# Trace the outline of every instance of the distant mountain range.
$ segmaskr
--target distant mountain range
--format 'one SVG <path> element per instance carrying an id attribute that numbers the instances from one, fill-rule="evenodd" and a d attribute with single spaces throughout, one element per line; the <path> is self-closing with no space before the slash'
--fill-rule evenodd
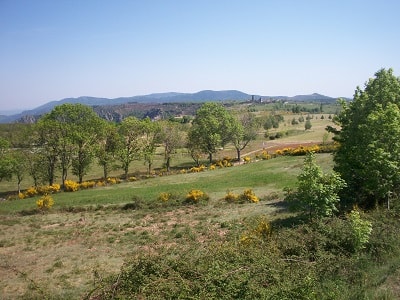
<path id="1" fill-rule="evenodd" d="M 167 103 L 198 102 L 223 101 L 271 101 L 275 100 L 298 101 L 302 102 L 305 101 L 332 102 L 338 98 L 334 98 L 315 93 L 308 95 L 298 95 L 293 97 L 283 96 L 264 96 L 247 94 L 240 91 L 234 90 L 215 91 L 209 90 L 204 90 L 196 93 L 179 93 L 175 92 L 163 93 L 155 93 L 146 95 L 127 97 L 121 97 L 112 99 L 84 96 L 76 98 L 67 98 L 57 101 L 52 101 L 31 110 L 24 111 L 20 113 L 11 115 L 0 115 L 0 123 L 9 123 L 24 119 L 31 117 L 37 117 L 50 111 L 56 106 L 66 103 L 79 103 L 90 106 L 108 106 L 132 103 Z"/>

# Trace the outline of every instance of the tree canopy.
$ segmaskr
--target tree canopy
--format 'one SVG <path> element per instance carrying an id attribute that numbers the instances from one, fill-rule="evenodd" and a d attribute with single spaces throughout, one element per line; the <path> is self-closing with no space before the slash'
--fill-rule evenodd
<path id="1" fill-rule="evenodd" d="M 223 147 L 229 142 L 232 141 L 232 134 L 235 128 L 234 129 L 235 120 L 231 114 L 220 104 L 209 102 L 204 104 L 197 110 L 193 125 L 189 132 L 189 145 L 194 145 L 209 156 L 210 164 L 212 161 L 213 154 L 217 152 L 218 148 Z"/>
<path id="2" fill-rule="evenodd" d="M 344 202 L 350 205 L 355 203 L 368 207 L 372 207 L 384 203 L 393 195 L 399 195 L 400 191 L 400 79 L 395 77 L 392 69 L 382 69 L 375 73 L 375 77 L 366 82 L 364 91 L 357 86 L 353 101 L 346 105 L 338 117 L 338 122 L 342 129 L 337 132 L 336 140 L 340 143 L 340 147 L 334 156 L 335 170 L 339 172 L 348 185 L 343 196 Z"/>

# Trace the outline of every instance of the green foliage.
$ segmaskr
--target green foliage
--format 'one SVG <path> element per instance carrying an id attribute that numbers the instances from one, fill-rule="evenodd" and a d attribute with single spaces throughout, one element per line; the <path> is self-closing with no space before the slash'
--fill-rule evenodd
<path id="1" fill-rule="evenodd" d="M 400 242 L 398 230 L 399 222 L 398 216 L 392 216 L 377 212 L 370 215 L 377 229 L 372 232 L 366 247 L 356 249 L 353 243 L 354 232 L 349 218 L 332 218 L 305 224 L 293 219 L 273 221 L 262 215 L 242 221 L 245 225 L 223 242 L 212 242 L 200 245 L 197 241 L 184 245 L 154 249 L 150 252 L 144 252 L 126 262 L 119 273 L 109 277 L 97 285 L 92 295 L 97 299 L 135 299 L 139 298 L 152 299 L 330 299 L 370 299 L 369 295 L 379 289 L 384 275 L 400 266 L 399 260 L 391 261 L 400 252 Z M 290 222 L 291 226 L 285 226 L 283 221 Z M 385 230 L 385 237 L 381 237 L 381 230 Z M 389 244 L 394 248 L 387 250 Z"/>
<path id="2" fill-rule="evenodd" d="M 368 80 L 363 91 L 358 87 L 354 96 L 354 100 L 347 105 L 343 102 L 343 109 L 337 119 L 341 127 L 341 131 L 336 133 L 335 139 L 340 142 L 340 147 L 334 156 L 335 168 L 342 176 L 349 186 L 345 190 L 345 199 L 348 205 L 357 204 L 367 207 L 372 207 L 386 202 L 392 194 L 399 194 L 400 180 L 400 129 L 399 125 L 400 119 L 400 79 L 394 76 L 392 68 L 388 70 L 382 69 L 375 73 L 375 78 Z"/>
<path id="3" fill-rule="evenodd" d="M 310 130 L 312 126 L 310 119 L 307 119 L 305 123 L 305 130 Z"/>
<path id="4" fill-rule="evenodd" d="M 367 242 L 368 243 L 372 230 L 372 224 L 370 221 L 361 219 L 360 213 L 358 210 L 354 209 L 349 213 L 348 218 L 350 222 L 353 233 L 353 237 L 352 241 L 356 252 L 366 247 Z"/>
<path id="5" fill-rule="evenodd" d="M 10 154 L 9 153 L 9 149 L 10 145 L 9 143 L 6 139 L 0 138 L 0 182 L 3 180 L 9 180 L 12 178 L 13 172 L 14 162 Z"/>
<path id="6" fill-rule="evenodd" d="M 337 211 L 337 205 L 340 199 L 339 200 L 338 192 L 345 186 L 345 182 L 341 178 L 339 174 L 334 172 L 331 174 L 324 174 L 321 169 L 316 163 L 314 153 L 309 152 L 304 160 L 302 171 L 298 178 L 297 189 L 294 191 L 288 189 L 285 200 L 289 201 L 295 209 L 309 214 L 310 218 L 315 217 L 319 217 L 330 216 Z"/>
<path id="7" fill-rule="evenodd" d="M 224 147 L 228 142 L 232 141 L 232 135 L 236 128 L 235 124 L 237 124 L 231 114 L 221 105 L 216 103 L 209 102 L 204 104 L 198 109 L 192 126 L 189 132 L 188 139 L 189 139 L 188 146 L 189 148 L 199 150 L 209 156 L 210 163 L 212 163 L 212 156 L 217 152 L 219 147 Z"/>

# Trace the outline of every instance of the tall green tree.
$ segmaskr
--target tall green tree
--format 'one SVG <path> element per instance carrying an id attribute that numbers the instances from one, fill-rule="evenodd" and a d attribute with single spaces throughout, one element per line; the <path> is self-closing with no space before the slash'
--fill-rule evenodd
<path id="1" fill-rule="evenodd" d="M 233 123 L 232 138 L 232 142 L 236 150 L 237 154 L 237 160 L 240 161 L 241 159 L 241 151 L 246 148 L 251 141 L 255 140 L 258 134 L 258 131 L 261 126 L 259 121 L 257 120 L 255 115 L 250 112 L 240 112 L 236 117 L 236 122 Z"/>
<path id="2" fill-rule="evenodd" d="M 59 160 L 62 173 L 62 182 L 63 186 L 67 177 L 69 168 L 72 167 L 72 173 L 78 177 L 80 183 L 87 172 L 92 161 L 93 153 L 93 148 L 104 125 L 103 121 L 90 107 L 80 104 L 63 104 L 55 107 L 52 111 L 41 118 L 38 123 L 41 140 L 41 144 L 44 148 L 49 160 L 49 184 L 53 182 L 54 178 L 55 161 Z"/>
<path id="3" fill-rule="evenodd" d="M 340 147 L 334 156 L 335 170 L 339 172 L 347 183 L 344 196 L 347 204 L 351 205 L 355 203 L 368 207 L 373 207 L 379 204 L 387 203 L 391 196 L 400 194 L 400 79 L 394 76 L 392 69 L 380 69 L 365 85 L 364 91 L 357 86 L 353 100 L 347 105 L 343 105 L 343 109 L 337 119 L 342 130 L 336 132 L 335 139 L 340 142 Z"/>
<path id="4" fill-rule="evenodd" d="M 98 142 L 95 153 L 98 163 L 103 169 L 103 178 L 107 179 L 109 172 L 113 170 L 115 166 L 117 155 L 120 145 L 121 147 L 120 138 L 117 129 L 116 125 L 111 123 L 107 123 L 104 128 Z"/>
<path id="5" fill-rule="evenodd" d="M 142 143 L 143 141 L 142 150 L 142 154 L 146 165 L 147 163 L 148 174 L 150 174 L 154 158 L 157 142 L 159 142 L 161 137 L 161 128 L 159 123 L 151 121 L 148 117 L 141 121 L 143 130 Z"/>
<path id="6" fill-rule="evenodd" d="M 220 104 L 209 102 L 204 104 L 197 110 L 196 115 L 188 135 L 189 145 L 195 145 L 202 151 L 208 155 L 210 164 L 211 162 L 212 164 L 213 154 L 217 153 L 218 149 L 225 146 L 228 142 L 232 141 L 232 136 L 234 129 L 234 125 L 235 121 L 232 115 Z"/>
<path id="7" fill-rule="evenodd" d="M 120 125 L 118 129 L 121 141 L 121 146 L 117 154 L 118 158 L 121 163 L 121 168 L 123 169 L 125 178 L 129 177 L 128 176 L 130 164 L 135 160 L 140 159 L 143 146 L 142 138 L 144 133 L 143 132 L 143 127 L 141 122 L 138 118 L 134 117 L 128 117 L 123 120 Z"/>
<path id="8" fill-rule="evenodd" d="M 9 180 L 12 178 L 13 172 L 13 161 L 10 155 L 9 148 L 10 148 L 10 144 L 6 139 L 2 138 L 0 138 L 0 182 L 3 180 Z"/>
<path id="9" fill-rule="evenodd" d="M 186 136 L 184 131 L 181 129 L 183 125 L 176 122 L 171 121 L 161 122 L 161 127 L 160 140 L 164 147 L 164 155 L 165 165 L 167 172 L 170 172 L 171 164 L 171 160 L 174 152 L 179 148 L 184 147 L 184 140 Z"/>

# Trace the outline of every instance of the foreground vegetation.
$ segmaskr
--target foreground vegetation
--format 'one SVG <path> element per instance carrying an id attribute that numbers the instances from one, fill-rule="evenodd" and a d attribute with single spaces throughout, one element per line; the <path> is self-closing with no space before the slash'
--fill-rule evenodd
<path id="1" fill-rule="evenodd" d="M 0 206 L 2 212 L 0 226 L 3 236 L 0 241 L 0 252 L 3 258 L 0 270 L 2 295 L 4 299 L 110 299 L 119 298 L 172 299 L 179 298 L 212 299 L 253 298 L 276 299 L 396 299 L 399 295 L 395 288 L 400 262 L 398 256 L 400 249 L 398 229 L 399 215 L 394 207 L 390 212 L 379 210 L 369 214 L 361 214 L 362 219 L 370 221 L 373 229 L 368 243 L 360 249 L 355 242 L 350 219 L 346 217 L 322 219 L 311 222 L 289 211 L 283 199 L 283 186 L 294 187 L 303 162 L 303 157 L 284 156 L 274 159 L 206 172 L 166 176 L 77 192 L 54 194 L 55 206 L 45 214 L 35 209 L 35 198 L 3 202 Z M 261 201 L 257 203 L 234 203 L 225 201 L 228 190 L 238 194 L 251 187 Z M 186 195 L 193 187 L 208 193 L 209 200 L 195 204 L 185 202 Z M 331 154 L 319 154 L 316 162 L 326 170 L 332 169 Z M 167 201 L 158 198 L 163 191 L 175 195 Z"/>

